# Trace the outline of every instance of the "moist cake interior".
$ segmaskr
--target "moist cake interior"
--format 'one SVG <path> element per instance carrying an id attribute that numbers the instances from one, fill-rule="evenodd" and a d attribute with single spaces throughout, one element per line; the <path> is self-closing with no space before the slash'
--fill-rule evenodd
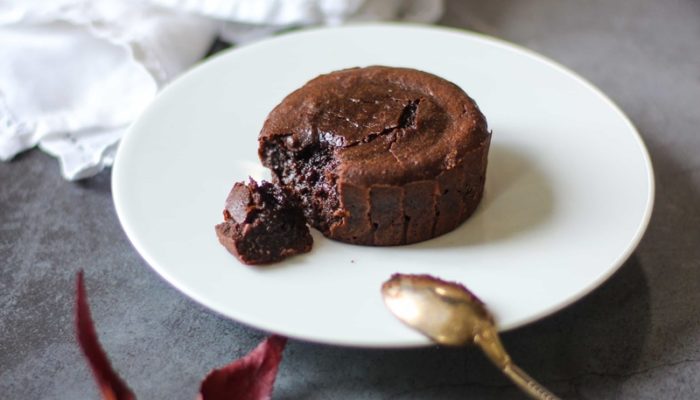
<path id="1" fill-rule="evenodd" d="M 341 209 L 336 182 L 338 177 L 339 152 L 352 148 L 371 147 L 371 152 L 382 151 L 392 152 L 396 142 L 416 132 L 416 119 L 420 105 L 428 100 L 422 99 L 420 93 L 413 93 L 397 88 L 396 92 L 401 92 L 402 96 L 387 98 L 387 89 L 377 87 L 378 93 L 373 90 L 366 90 L 362 93 L 322 105 L 322 109 L 311 127 L 312 132 L 301 140 L 291 134 L 275 136 L 262 144 L 261 157 L 273 173 L 273 180 L 291 189 L 299 199 L 309 224 L 327 234 L 333 225 L 340 223 L 346 212 Z"/>

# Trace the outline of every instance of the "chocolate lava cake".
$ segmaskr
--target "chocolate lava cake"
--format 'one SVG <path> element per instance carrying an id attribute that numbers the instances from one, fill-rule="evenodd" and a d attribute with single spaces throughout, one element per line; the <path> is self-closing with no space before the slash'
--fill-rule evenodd
<path id="1" fill-rule="evenodd" d="M 374 66 L 342 70 L 317 77 L 289 95 L 271 111 L 259 135 L 259 155 L 262 163 L 272 171 L 273 181 L 298 196 L 308 223 L 332 239 L 360 245 L 399 245 L 423 241 L 453 230 L 471 215 L 482 198 L 490 137 L 486 120 L 473 100 L 459 87 L 437 76 L 413 69 Z"/>
<path id="2" fill-rule="evenodd" d="M 291 196 L 279 187 L 264 181 L 259 185 L 252 178 L 247 185 L 241 182 L 235 183 L 226 200 L 224 212 L 224 222 L 215 226 L 220 243 L 243 263 L 250 264 L 264 264 L 274 262 L 293 255 L 310 251 L 313 242 L 302 211 Z"/>

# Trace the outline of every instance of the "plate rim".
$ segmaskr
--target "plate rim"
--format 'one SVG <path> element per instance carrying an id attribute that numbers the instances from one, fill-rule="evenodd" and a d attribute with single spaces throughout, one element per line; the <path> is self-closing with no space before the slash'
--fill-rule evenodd
<path id="1" fill-rule="evenodd" d="M 121 139 L 114 160 L 111 173 L 111 189 L 114 206 L 120 224 L 131 244 L 142 258 L 158 275 L 184 295 L 207 309 L 228 319 L 233 320 L 246 326 L 272 333 L 268 328 L 232 317 L 225 312 L 212 306 L 212 302 L 186 288 L 169 274 L 166 268 L 162 268 L 143 245 L 133 238 L 137 235 L 134 228 L 125 215 L 121 186 L 125 185 L 122 166 L 124 144 L 132 141 L 133 134 L 142 116 L 150 112 L 161 97 L 168 96 L 169 92 L 207 70 L 213 64 L 221 62 L 232 54 L 240 54 L 275 42 L 290 40 L 308 35 L 315 35 L 329 30 L 344 31 L 382 29 L 420 31 L 469 37 L 482 43 L 535 60 L 571 78 L 594 94 L 620 118 L 632 133 L 643 160 L 648 188 L 646 195 L 644 212 L 633 235 L 623 250 L 605 271 L 564 301 L 545 308 L 510 326 L 499 327 L 499 331 L 505 332 L 526 326 L 558 312 L 577 302 L 597 289 L 621 268 L 639 245 L 650 223 L 655 201 L 655 175 L 650 155 L 643 138 L 630 119 L 618 105 L 600 89 L 579 74 L 553 59 L 522 46 L 505 40 L 481 33 L 459 28 L 413 23 L 391 22 L 360 22 L 338 26 L 305 28 L 277 36 L 268 37 L 252 43 L 224 50 L 201 61 L 165 86 L 134 121 L 129 126 Z M 385 340 L 359 341 L 334 340 L 281 333 L 300 341 L 355 348 L 415 348 L 429 346 L 434 343 L 426 338 L 413 342 L 403 341 L 387 343 Z"/>

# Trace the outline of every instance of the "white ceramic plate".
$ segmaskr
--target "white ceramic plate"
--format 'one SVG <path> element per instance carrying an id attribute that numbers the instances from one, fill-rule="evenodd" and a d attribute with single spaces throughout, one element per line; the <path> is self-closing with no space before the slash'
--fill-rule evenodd
<path id="1" fill-rule="evenodd" d="M 633 251 L 648 224 L 653 201 L 653 175 L 649 157 L 637 132 L 620 110 L 596 88 L 565 68 L 525 49 L 491 38 L 456 30 L 396 25 L 370 25 L 305 31 L 284 35 L 225 53 L 192 70 L 165 89 L 123 138 L 113 170 L 113 195 L 119 218 L 136 249 L 162 277 L 193 299 L 226 316 L 261 329 L 311 341 L 365 347 L 425 346 L 427 340 L 402 325 L 385 309 L 378 289 L 392 273 L 427 273 L 464 283 L 488 304 L 502 330 L 515 328 L 553 313 L 585 295 L 609 277 Z M 257 135 L 268 112 L 287 94 L 315 76 L 342 68 L 374 64 L 411 67 L 435 73 L 459 85 L 477 101 L 493 129 L 485 197 L 476 214 L 453 233 L 424 243 L 394 248 L 360 247 L 328 241 L 315 231 L 313 252 L 270 267 L 254 268 L 239 264 L 217 241 L 213 226 L 220 221 L 224 200 L 234 181 L 268 176 L 257 160 Z"/>

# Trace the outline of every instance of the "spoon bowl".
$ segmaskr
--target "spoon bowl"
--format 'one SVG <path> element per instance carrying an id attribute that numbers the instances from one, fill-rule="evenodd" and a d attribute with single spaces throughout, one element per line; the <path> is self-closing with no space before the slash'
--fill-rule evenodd
<path id="1" fill-rule="evenodd" d="M 472 343 L 476 334 L 483 329 L 483 323 L 493 324 L 493 319 L 482 302 L 462 285 L 456 283 L 443 281 L 428 275 L 406 275 L 396 274 L 382 286 L 384 302 L 394 315 L 402 321 L 442 345 L 461 346 Z"/>

